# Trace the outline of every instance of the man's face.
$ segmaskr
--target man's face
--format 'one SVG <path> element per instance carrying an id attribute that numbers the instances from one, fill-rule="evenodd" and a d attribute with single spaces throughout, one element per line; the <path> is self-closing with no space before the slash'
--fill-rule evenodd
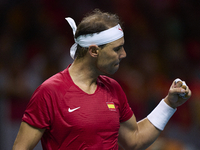
<path id="1" fill-rule="evenodd" d="M 120 60 L 126 57 L 126 53 L 123 47 L 124 43 L 124 39 L 123 37 L 113 42 L 107 44 L 103 49 L 99 50 L 99 53 L 97 61 L 97 67 L 100 72 L 104 74 L 113 74 L 118 70 L 119 66 Z"/>

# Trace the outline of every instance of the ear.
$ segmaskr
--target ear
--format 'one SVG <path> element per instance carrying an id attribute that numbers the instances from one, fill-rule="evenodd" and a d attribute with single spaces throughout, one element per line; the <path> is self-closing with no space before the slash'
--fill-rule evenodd
<path id="1" fill-rule="evenodd" d="M 88 49 L 89 54 L 93 57 L 97 57 L 98 56 L 99 48 L 97 45 L 90 45 Z"/>

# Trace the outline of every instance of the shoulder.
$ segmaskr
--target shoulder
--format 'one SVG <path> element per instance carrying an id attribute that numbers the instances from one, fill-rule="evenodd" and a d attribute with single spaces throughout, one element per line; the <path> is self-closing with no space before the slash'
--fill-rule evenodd
<path id="1" fill-rule="evenodd" d="M 114 79 L 110 77 L 104 75 L 100 75 L 98 78 L 100 81 L 106 84 L 115 84 L 119 85 L 119 83 Z"/>
<path id="2" fill-rule="evenodd" d="M 56 95 L 56 93 L 63 93 L 72 85 L 70 80 L 68 78 L 65 71 L 66 70 L 59 72 L 47 79 L 35 90 L 34 94 L 40 94 L 45 95 L 43 94 L 48 95 Z"/>
<path id="3" fill-rule="evenodd" d="M 119 83 L 114 79 L 110 77 L 104 75 L 100 75 L 98 78 L 100 81 L 101 82 L 106 86 L 113 89 L 118 90 L 122 90 L 122 89 Z"/>
<path id="4" fill-rule="evenodd" d="M 109 90 L 113 95 L 118 97 L 120 99 L 126 99 L 126 95 L 120 84 L 114 79 L 110 77 L 102 75 L 100 76 L 98 77 L 100 78 L 98 78 L 103 85 L 108 89 L 109 89 Z"/>
<path id="5" fill-rule="evenodd" d="M 62 71 L 54 75 L 47 79 L 41 84 L 41 88 L 44 88 L 50 90 L 54 90 L 58 88 L 61 89 L 65 87 L 65 88 L 71 85 L 71 81 L 70 81 L 68 76 L 65 70 L 63 71 Z"/>
<path id="6" fill-rule="evenodd" d="M 114 79 L 110 77 L 104 75 L 100 75 L 98 78 L 103 82 L 108 83 L 118 84 L 118 82 Z"/>

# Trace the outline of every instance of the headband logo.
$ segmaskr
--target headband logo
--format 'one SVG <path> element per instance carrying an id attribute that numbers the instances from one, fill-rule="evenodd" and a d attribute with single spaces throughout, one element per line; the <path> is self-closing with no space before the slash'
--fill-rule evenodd
<path id="1" fill-rule="evenodd" d="M 122 31 L 122 29 L 118 27 L 118 30 Z"/>

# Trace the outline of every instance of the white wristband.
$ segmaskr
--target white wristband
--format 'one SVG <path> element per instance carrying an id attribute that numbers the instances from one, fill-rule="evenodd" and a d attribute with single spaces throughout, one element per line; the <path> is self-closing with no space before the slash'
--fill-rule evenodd
<path id="1" fill-rule="evenodd" d="M 150 122 L 157 128 L 160 130 L 164 130 L 165 127 L 167 123 L 172 116 L 175 112 L 178 109 L 175 109 L 171 107 L 164 102 L 164 99 L 161 100 L 161 101 L 156 107 L 147 117 Z"/>

